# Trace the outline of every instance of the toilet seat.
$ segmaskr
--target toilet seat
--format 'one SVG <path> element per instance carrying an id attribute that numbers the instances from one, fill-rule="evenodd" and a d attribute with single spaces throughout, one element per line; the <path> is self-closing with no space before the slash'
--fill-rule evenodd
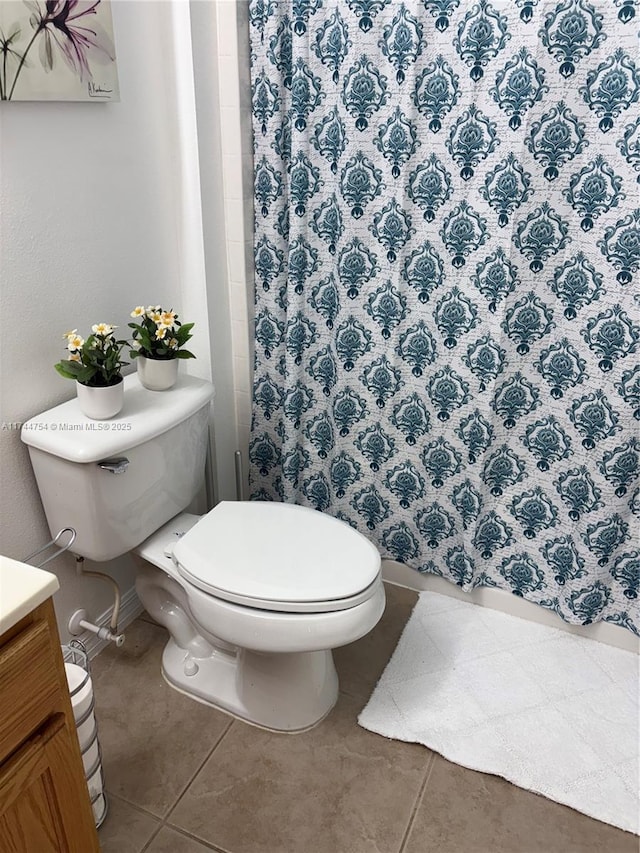
<path id="1" fill-rule="evenodd" d="M 180 575 L 189 584 L 216 598 L 251 608 L 276 612 L 317 613 L 338 611 L 356 606 L 374 595 L 380 583 L 380 557 L 376 548 L 363 536 L 345 523 L 311 509 L 291 504 L 264 502 L 221 502 L 182 537 L 173 547 L 173 559 Z"/>
<path id="2" fill-rule="evenodd" d="M 246 607 L 275 612 L 308 613 L 322 613 L 348 609 L 356 606 L 368 600 L 376 591 L 381 579 L 380 571 L 372 584 L 358 594 L 347 598 L 303 602 L 292 600 L 285 601 L 253 597 L 230 592 L 211 585 L 204 584 L 200 579 L 196 578 L 178 564 L 178 571 L 183 580 L 210 595 L 221 600 Z"/>

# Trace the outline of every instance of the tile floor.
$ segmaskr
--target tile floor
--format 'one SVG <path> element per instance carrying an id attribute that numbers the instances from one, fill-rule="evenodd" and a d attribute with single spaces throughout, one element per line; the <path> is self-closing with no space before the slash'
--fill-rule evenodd
<path id="1" fill-rule="evenodd" d="M 342 690 L 337 705 L 325 721 L 311 731 L 300 735 L 276 735 L 256 729 L 190 700 L 168 687 L 160 675 L 160 660 L 166 631 L 143 616 L 128 628 L 125 648 L 105 650 L 93 663 L 99 730 L 111 810 L 99 833 L 103 853 L 347 853 L 638 853 L 638 838 L 493 777 L 454 765 L 422 746 L 388 740 L 358 727 L 356 720 L 393 651 L 416 600 L 415 592 L 387 585 L 387 609 L 377 628 L 363 639 L 334 653 Z"/>

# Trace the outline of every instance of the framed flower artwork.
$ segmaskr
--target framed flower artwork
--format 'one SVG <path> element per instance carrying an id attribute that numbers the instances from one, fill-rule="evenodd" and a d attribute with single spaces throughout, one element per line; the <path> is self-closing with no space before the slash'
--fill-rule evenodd
<path id="1" fill-rule="evenodd" d="M 0 0 L 0 101 L 119 101 L 119 91 L 110 0 Z"/>

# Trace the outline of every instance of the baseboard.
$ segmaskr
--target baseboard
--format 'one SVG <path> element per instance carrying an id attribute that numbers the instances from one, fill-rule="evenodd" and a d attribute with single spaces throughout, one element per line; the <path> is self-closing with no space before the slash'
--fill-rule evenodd
<path id="1" fill-rule="evenodd" d="M 119 632 L 121 632 L 129 625 L 142 613 L 144 609 L 137 596 L 134 585 L 122 594 L 118 625 Z M 111 641 L 101 639 L 95 634 L 89 631 L 85 631 L 74 639 L 79 640 L 86 649 L 89 659 L 94 659 Z M 101 627 L 108 627 L 110 622 L 113 609 L 112 605 L 98 617 L 95 623 Z"/>
<path id="2" fill-rule="evenodd" d="M 629 630 L 604 622 L 600 622 L 586 626 L 578 626 L 567 623 L 556 614 L 522 598 L 513 595 L 507 591 L 488 587 L 481 587 L 466 593 L 455 584 L 442 577 L 416 571 L 404 564 L 389 560 L 382 560 L 383 579 L 388 582 L 418 591 L 432 591 L 542 624 L 636 653 L 640 653 L 640 642 Z"/>

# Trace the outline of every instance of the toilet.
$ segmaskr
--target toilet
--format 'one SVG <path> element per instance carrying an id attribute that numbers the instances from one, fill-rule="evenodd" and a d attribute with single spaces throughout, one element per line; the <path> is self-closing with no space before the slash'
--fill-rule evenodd
<path id="1" fill-rule="evenodd" d="M 72 526 L 77 533 L 72 552 L 100 563 L 131 552 L 136 566 L 136 591 L 147 612 L 170 633 L 162 658 L 162 675 L 171 686 L 193 698 L 265 729 L 284 732 L 304 731 L 320 722 L 335 704 L 339 687 L 331 650 L 363 637 L 377 624 L 386 605 L 378 551 L 365 537 L 340 520 L 305 507 L 277 502 L 223 501 L 202 517 L 187 511 L 203 485 L 212 384 L 193 377 L 182 377 L 170 392 L 149 392 L 134 375 L 125 378 L 125 406 L 117 419 L 92 422 L 81 413 L 74 399 L 30 420 L 22 427 L 51 534 Z"/>

